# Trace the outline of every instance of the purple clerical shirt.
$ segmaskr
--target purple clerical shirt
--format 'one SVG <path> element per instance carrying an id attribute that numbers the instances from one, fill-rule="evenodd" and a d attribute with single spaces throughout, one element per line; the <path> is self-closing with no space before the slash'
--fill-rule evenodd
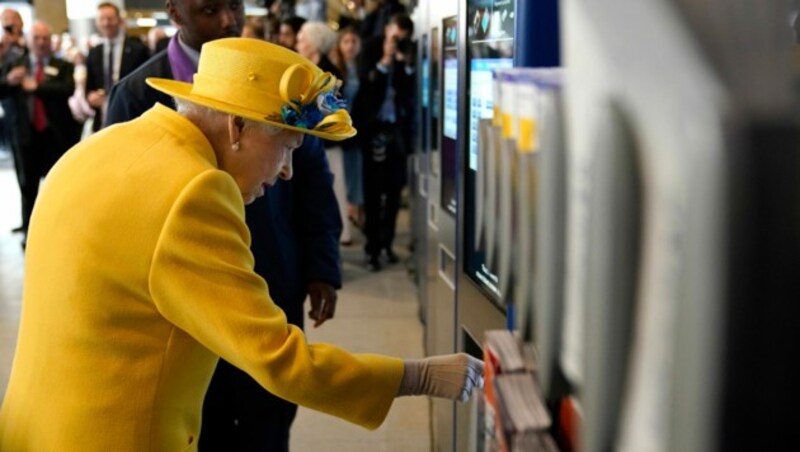
<path id="1" fill-rule="evenodd" d="M 178 33 L 175 33 L 168 45 L 168 57 L 174 80 L 181 81 L 189 83 L 193 83 L 193 76 L 196 72 L 197 68 L 192 60 L 183 50 L 178 40 Z"/>

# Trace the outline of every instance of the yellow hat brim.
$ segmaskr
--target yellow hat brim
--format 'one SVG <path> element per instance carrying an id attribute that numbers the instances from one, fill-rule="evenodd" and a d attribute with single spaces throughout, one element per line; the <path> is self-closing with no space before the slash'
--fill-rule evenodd
<path id="1" fill-rule="evenodd" d="M 267 119 L 262 112 L 258 112 L 215 99 L 192 94 L 192 84 L 169 79 L 151 77 L 146 79 L 146 83 L 153 88 L 173 97 L 191 102 L 196 104 L 258 122 L 273 125 L 285 129 L 314 136 L 331 141 L 341 141 L 356 136 L 357 130 L 350 125 L 344 131 L 333 133 L 297 127 Z"/>

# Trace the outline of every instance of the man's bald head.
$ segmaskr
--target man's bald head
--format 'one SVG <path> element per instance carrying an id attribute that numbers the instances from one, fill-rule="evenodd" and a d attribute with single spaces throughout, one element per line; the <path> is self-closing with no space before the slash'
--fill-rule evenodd
<path id="1" fill-rule="evenodd" d="M 30 40 L 29 47 L 36 57 L 42 57 L 49 56 L 51 52 L 51 29 L 49 25 L 41 21 L 37 21 L 32 25 L 30 33 Z"/>
<path id="2" fill-rule="evenodd" d="M 11 9 L 4 9 L 0 15 L 0 22 L 2 25 L 2 43 L 4 47 L 14 44 L 19 44 L 20 40 L 22 36 L 23 24 L 22 18 L 18 11 Z"/>
<path id="3" fill-rule="evenodd" d="M 22 27 L 23 23 L 22 18 L 18 11 L 9 8 L 3 10 L 0 14 L 0 21 L 1 19 L 4 26 L 10 23 L 14 23 Z"/>

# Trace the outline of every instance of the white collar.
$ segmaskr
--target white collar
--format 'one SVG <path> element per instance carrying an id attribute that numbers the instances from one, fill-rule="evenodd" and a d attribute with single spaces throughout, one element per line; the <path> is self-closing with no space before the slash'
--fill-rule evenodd
<path id="1" fill-rule="evenodd" d="M 104 37 L 102 41 L 104 45 L 109 45 L 109 43 L 115 45 L 123 42 L 125 36 L 124 31 L 121 27 L 120 30 L 116 36 L 112 38 L 106 38 Z"/>
<path id="2" fill-rule="evenodd" d="M 200 52 L 194 49 L 184 42 L 181 37 L 179 32 L 178 37 L 178 42 L 184 52 L 192 61 L 196 68 L 199 64 Z"/>

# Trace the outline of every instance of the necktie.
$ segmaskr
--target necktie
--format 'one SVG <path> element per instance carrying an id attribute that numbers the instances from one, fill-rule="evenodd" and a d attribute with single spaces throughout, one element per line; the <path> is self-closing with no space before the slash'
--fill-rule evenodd
<path id="1" fill-rule="evenodd" d="M 45 109 L 43 101 L 38 95 L 33 95 L 33 126 L 35 131 L 40 132 L 44 130 L 47 126 L 47 121 Z M 43 62 L 40 58 L 37 62 L 36 67 L 35 77 L 37 84 L 41 84 L 44 80 L 44 67 Z"/>
<path id="2" fill-rule="evenodd" d="M 114 45 L 113 41 L 109 41 L 106 62 L 107 62 L 104 80 L 104 88 L 106 93 L 110 93 L 112 86 L 113 88 L 114 80 L 113 76 L 114 72 Z"/>

